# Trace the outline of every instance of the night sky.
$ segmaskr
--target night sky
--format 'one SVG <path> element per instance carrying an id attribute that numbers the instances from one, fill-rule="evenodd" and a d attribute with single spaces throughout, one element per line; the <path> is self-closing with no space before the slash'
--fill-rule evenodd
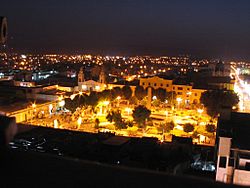
<path id="1" fill-rule="evenodd" d="M 2 0 L 0 7 L 0 15 L 8 17 L 9 35 L 8 46 L 16 52 L 49 53 L 90 53 L 108 55 L 166 55 L 189 54 L 196 56 L 204 57 L 245 60 L 250 60 L 250 0 L 135 0 L 38 0 Z"/>

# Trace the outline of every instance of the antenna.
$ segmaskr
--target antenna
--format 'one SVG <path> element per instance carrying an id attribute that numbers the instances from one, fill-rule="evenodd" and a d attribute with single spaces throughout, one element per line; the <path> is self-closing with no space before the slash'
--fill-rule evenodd
<path id="1" fill-rule="evenodd" d="M 7 21 L 6 17 L 0 17 L 0 44 L 4 45 L 6 43 L 7 39 Z"/>

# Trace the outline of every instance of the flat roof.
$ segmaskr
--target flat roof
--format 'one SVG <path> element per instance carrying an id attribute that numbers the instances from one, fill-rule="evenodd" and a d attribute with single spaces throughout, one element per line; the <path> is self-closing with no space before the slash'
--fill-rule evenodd
<path id="1" fill-rule="evenodd" d="M 41 104 L 47 103 L 50 101 L 40 100 L 31 100 L 29 101 L 21 101 L 13 103 L 9 105 L 0 105 L 0 112 L 10 113 L 13 112 L 20 110 L 22 110 L 28 107 L 29 106 L 31 106 L 34 101 L 36 105 L 37 103 L 38 105 Z"/>
<path id="2" fill-rule="evenodd" d="M 106 145 L 119 146 L 124 144 L 128 142 L 130 139 L 129 137 L 115 136 L 114 136 L 110 138 L 102 142 L 102 143 Z"/>

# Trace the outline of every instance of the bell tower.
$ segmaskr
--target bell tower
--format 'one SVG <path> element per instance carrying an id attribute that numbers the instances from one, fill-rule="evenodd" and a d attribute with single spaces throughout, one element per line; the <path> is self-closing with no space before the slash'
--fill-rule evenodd
<path id="1" fill-rule="evenodd" d="M 106 77 L 105 72 L 103 67 L 102 69 L 99 76 L 99 82 L 103 84 L 106 84 Z"/>
<path id="2" fill-rule="evenodd" d="M 78 84 L 84 82 L 85 80 L 84 74 L 83 67 L 81 67 L 79 72 L 78 75 Z"/>

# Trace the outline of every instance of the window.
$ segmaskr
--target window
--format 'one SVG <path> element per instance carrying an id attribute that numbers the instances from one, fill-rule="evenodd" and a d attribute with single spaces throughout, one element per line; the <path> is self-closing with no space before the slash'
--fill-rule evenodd
<path id="1" fill-rule="evenodd" d="M 145 85 L 144 81 L 142 84 L 143 85 Z"/>
<path id="2" fill-rule="evenodd" d="M 226 168 L 226 162 L 227 158 L 225 157 L 220 157 L 219 160 L 219 167 Z"/>
<path id="3" fill-rule="evenodd" d="M 180 90 L 183 90 L 183 87 L 179 87 L 176 89 Z"/>
<path id="4" fill-rule="evenodd" d="M 197 96 L 198 96 L 196 92 L 194 95 Z"/>
<path id="5" fill-rule="evenodd" d="M 175 90 L 175 87 L 173 87 L 173 90 Z"/>
<path id="6" fill-rule="evenodd" d="M 177 92 L 178 95 L 182 95 L 182 92 Z"/>
<path id="7" fill-rule="evenodd" d="M 152 85 L 150 84 L 152 83 L 148 83 L 148 86 Z"/>
<path id="8" fill-rule="evenodd" d="M 166 84 L 166 87 L 169 87 L 169 84 Z"/>
<path id="9" fill-rule="evenodd" d="M 160 84 L 161 88 L 163 85 L 164 84 Z"/>
<path id="10" fill-rule="evenodd" d="M 234 158 L 229 158 L 228 166 L 234 167 Z"/>
<path id="11" fill-rule="evenodd" d="M 191 88 L 187 88 L 188 92 L 190 89 Z"/>
<path id="12" fill-rule="evenodd" d="M 156 82 L 155 84 L 154 82 L 154 86 L 157 86 Z"/>

